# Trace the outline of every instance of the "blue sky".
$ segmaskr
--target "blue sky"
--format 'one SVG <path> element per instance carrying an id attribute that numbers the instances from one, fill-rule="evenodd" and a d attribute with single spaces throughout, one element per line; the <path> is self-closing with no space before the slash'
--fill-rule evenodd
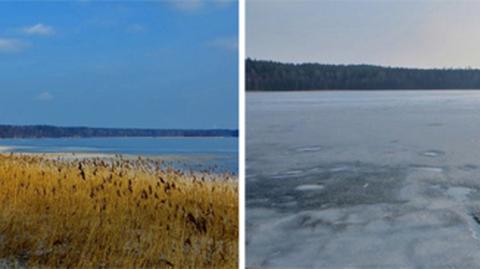
<path id="1" fill-rule="evenodd" d="M 238 102 L 238 48 L 237 41 L 238 27 L 237 2 L 225 0 L 189 0 L 185 1 L 141 2 L 100 2 L 90 1 L 68 2 L 0 2 L 0 124 L 49 124 L 69 126 L 161 128 L 237 128 Z"/>
<path id="2" fill-rule="evenodd" d="M 395 66 L 420 67 L 426 68 L 435 67 L 473 67 L 480 68 L 480 17 L 477 13 L 480 9 L 480 1 L 394 0 L 350 0 L 328 1 L 324 0 L 272 1 L 261 1 L 247 0 L 246 21 L 247 56 L 254 58 L 293 62 L 315 62 L 341 64 L 362 63 Z"/>

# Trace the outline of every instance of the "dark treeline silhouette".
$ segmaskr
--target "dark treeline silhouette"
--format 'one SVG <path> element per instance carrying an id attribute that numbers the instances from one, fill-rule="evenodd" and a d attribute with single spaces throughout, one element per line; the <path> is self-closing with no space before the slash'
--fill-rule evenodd
<path id="1" fill-rule="evenodd" d="M 11 125 L 0 125 L 0 138 L 51 138 L 74 137 L 238 137 L 238 130 L 220 129 L 208 129 L 204 130 L 186 129 L 134 129 L 112 128 L 100 128 L 78 127 L 61 127 L 42 125 L 23 126 Z"/>
<path id="2" fill-rule="evenodd" d="M 480 69 L 422 69 L 387 67 L 368 65 L 331 65 L 311 63 L 298 64 L 246 59 L 246 88 L 250 91 L 284 91 L 307 90 L 354 90 L 407 89 L 480 89 Z"/>

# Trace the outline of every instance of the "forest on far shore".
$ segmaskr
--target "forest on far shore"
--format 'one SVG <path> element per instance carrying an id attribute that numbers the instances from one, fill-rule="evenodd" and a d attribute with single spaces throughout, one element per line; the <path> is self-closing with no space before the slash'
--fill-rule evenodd
<path id="1" fill-rule="evenodd" d="M 238 137 L 238 130 L 222 129 L 207 129 L 203 130 L 187 129 L 138 129 L 116 128 L 100 128 L 78 127 L 62 127 L 43 125 L 20 126 L 16 125 L 0 125 L 0 138 L 50 138 L 73 137 Z"/>
<path id="2" fill-rule="evenodd" d="M 391 67 L 386 67 L 371 65 L 336 65 L 312 63 L 295 64 L 261 60 L 246 59 L 246 91 L 289 91 L 312 90 L 394 90 L 408 89 L 412 90 L 419 89 L 480 89 L 480 69 L 426 69 Z"/>

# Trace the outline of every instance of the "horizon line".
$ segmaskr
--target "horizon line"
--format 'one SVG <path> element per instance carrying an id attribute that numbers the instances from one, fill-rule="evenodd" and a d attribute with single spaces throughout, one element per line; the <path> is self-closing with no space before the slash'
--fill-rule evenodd
<path id="1" fill-rule="evenodd" d="M 66 128 L 77 128 L 100 129 L 112 129 L 135 130 L 168 130 L 191 131 L 211 131 L 215 130 L 230 131 L 237 131 L 240 129 L 236 128 L 159 128 L 129 127 L 103 127 L 81 126 L 64 126 L 60 125 L 42 124 L 0 124 L 0 127 L 43 127 Z"/>

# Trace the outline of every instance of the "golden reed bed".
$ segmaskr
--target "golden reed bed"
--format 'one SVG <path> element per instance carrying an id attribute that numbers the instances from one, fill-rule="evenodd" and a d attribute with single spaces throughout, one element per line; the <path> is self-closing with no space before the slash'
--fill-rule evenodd
<path id="1" fill-rule="evenodd" d="M 30 268 L 237 268 L 238 252 L 238 206 L 237 181 L 226 175 L 187 174 L 171 169 L 164 169 L 145 160 L 126 160 L 116 159 L 109 161 L 100 160 L 66 161 L 47 159 L 39 156 L 19 155 L 0 155 L 0 260 L 7 261 L 12 265 Z"/>

